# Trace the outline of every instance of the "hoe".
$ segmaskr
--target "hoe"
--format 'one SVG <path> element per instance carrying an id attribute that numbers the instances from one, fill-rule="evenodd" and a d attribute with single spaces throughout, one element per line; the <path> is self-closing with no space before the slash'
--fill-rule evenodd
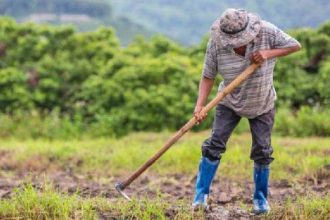
<path id="1" fill-rule="evenodd" d="M 164 144 L 162 148 L 147 161 L 137 170 L 128 177 L 125 181 L 116 183 L 115 186 L 116 190 L 127 200 L 131 200 L 128 195 L 124 192 L 125 188 L 126 188 L 135 180 L 147 169 L 157 161 L 169 148 L 173 145 L 188 131 L 197 123 L 196 119 L 193 117 L 182 127 Z M 236 78 L 227 86 L 211 101 L 202 109 L 201 114 L 206 114 L 220 102 L 226 95 L 230 93 L 238 86 L 250 76 L 260 65 L 254 63 L 249 66 Z"/>

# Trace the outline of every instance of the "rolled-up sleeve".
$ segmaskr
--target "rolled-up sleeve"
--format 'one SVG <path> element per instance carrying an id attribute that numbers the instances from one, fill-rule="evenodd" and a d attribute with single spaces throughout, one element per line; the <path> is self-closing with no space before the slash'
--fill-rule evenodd
<path id="1" fill-rule="evenodd" d="M 218 72 L 217 53 L 217 47 L 215 42 L 210 39 L 208 42 L 205 56 L 203 70 L 202 74 L 204 78 L 205 77 L 210 79 L 214 79 L 216 76 Z"/>
<path id="2" fill-rule="evenodd" d="M 274 28 L 273 31 L 274 31 L 273 48 L 286 48 L 290 47 L 301 46 L 299 42 L 295 39 L 280 29 L 274 25 L 273 28 Z"/>

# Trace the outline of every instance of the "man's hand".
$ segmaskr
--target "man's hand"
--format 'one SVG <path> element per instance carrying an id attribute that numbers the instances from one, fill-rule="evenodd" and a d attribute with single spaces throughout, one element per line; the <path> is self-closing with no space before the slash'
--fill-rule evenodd
<path id="1" fill-rule="evenodd" d="M 254 63 L 258 64 L 262 64 L 263 62 L 269 58 L 269 50 L 260 50 L 255 52 L 250 56 L 250 60 Z"/>
<path id="2" fill-rule="evenodd" d="M 204 107 L 205 106 L 197 105 L 195 107 L 194 113 L 193 113 L 195 118 L 197 122 L 197 124 L 201 123 L 206 117 L 207 116 L 207 112 L 206 114 L 202 114 L 201 111 Z"/>

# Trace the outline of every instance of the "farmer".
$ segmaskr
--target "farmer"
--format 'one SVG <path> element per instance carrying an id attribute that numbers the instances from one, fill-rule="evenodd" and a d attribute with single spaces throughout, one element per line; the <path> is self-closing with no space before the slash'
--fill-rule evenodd
<path id="1" fill-rule="evenodd" d="M 248 118 L 252 137 L 252 147 L 250 157 L 254 162 L 254 179 L 255 189 L 253 197 L 254 212 L 258 214 L 268 212 L 270 208 L 267 199 L 270 164 L 274 159 L 272 155 L 271 136 L 275 113 L 274 102 L 276 98 L 276 94 L 273 84 L 273 71 L 277 57 L 284 56 L 297 51 L 301 48 L 299 42 L 269 22 L 260 19 L 258 15 L 250 13 L 242 9 L 227 9 L 220 18 L 215 21 L 211 28 L 211 35 L 207 47 L 202 77 L 199 87 L 199 93 L 194 112 L 195 119 L 200 123 L 206 116 L 201 113 L 213 85 L 216 76 L 219 72 L 224 79 L 218 88 L 220 92 L 251 63 L 262 64 L 245 82 L 222 100 L 217 106 L 211 136 L 202 143 L 202 156 L 199 166 L 193 207 L 207 207 L 207 198 L 210 190 L 210 186 L 223 154 L 226 150 L 226 144 L 232 132 L 242 117 Z"/>

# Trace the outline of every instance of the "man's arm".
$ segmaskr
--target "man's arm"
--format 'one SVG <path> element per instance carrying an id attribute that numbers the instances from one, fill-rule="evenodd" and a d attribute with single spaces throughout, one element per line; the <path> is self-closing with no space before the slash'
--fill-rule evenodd
<path id="1" fill-rule="evenodd" d="M 297 46 L 285 48 L 272 49 L 268 50 L 263 50 L 257 51 L 252 54 L 250 58 L 252 62 L 259 64 L 263 63 L 266 60 L 272 58 L 278 57 L 285 56 L 289 54 L 293 53 L 300 50 L 302 46 L 298 45 Z"/>
<path id="2" fill-rule="evenodd" d="M 267 27 L 266 29 L 269 33 L 269 40 L 270 48 L 272 49 L 256 51 L 252 54 L 250 58 L 252 62 L 254 62 L 260 64 L 266 60 L 269 59 L 277 57 L 285 56 L 292 53 L 300 50 L 301 46 L 299 42 L 295 39 L 274 25 L 270 23 L 267 23 Z"/>
<path id="3" fill-rule="evenodd" d="M 201 111 L 205 105 L 207 99 L 212 89 L 214 83 L 214 79 L 210 79 L 205 77 L 202 77 L 201 81 L 200 79 L 199 89 L 199 93 L 195 108 L 194 113 L 194 115 L 196 119 L 198 122 L 199 123 L 208 115 L 206 114 L 203 115 L 199 113 L 201 112 Z"/>
<path id="4" fill-rule="evenodd" d="M 206 114 L 201 116 L 200 112 L 203 108 L 209 95 L 214 83 L 214 80 L 218 72 L 217 55 L 217 47 L 215 43 L 210 39 L 207 45 L 202 76 L 201 81 L 200 79 L 198 98 L 196 102 L 195 108 L 193 113 L 198 123 L 200 123 L 206 116 Z"/>

